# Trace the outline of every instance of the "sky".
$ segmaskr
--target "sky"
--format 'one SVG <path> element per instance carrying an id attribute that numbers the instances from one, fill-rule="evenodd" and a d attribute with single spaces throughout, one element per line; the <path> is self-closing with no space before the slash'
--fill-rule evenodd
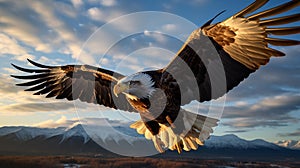
<path id="1" fill-rule="evenodd" d="M 47 99 L 42 96 L 34 96 L 28 92 L 23 92 L 25 88 L 14 86 L 18 81 L 10 77 L 11 74 L 20 74 L 9 63 L 27 67 L 33 66 L 26 61 L 27 58 L 49 65 L 87 64 L 121 72 L 126 75 L 142 70 L 160 68 L 165 67 L 179 49 L 191 32 L 222 11 L 227 11 L 217 18 L 216 22 L 224 20 L 254 1 L 250 0 L 241 1 L 237 0 L 192 0 L 188 1 L 172 0 L 135 1 L 131 0 L 52 0 L 39 1 L 31 0 L 0 0 L 0 122 L 0 126 L 29 126 L 50 127 L 69 126 L 84 118 L 107 118 L 111 120 L 122 120 L 130 122 L 138 119 L 137 115 L 120 111 L 116 111 L 100 106 L 83 103 L 77 101 L 71 102 L 64 100 Z M 201 104 L 199 109 L 195 108 L 200 104 L 195 103 L 186 108 L 207 111 L 208 107 L 218 109 L 226 97 L 224 110 L 219 125 L 215 130 L 214 135 L 235 134 L 246 139 L 263 139 L 269 141 L 275 141 L 289 139 L 300 140 L 300 56 L 300 45 L 291 47 L 273 47 L 286 53 L 287 57 L 277 58 L 272 58 L 268 65 L 264 66 L 221 99 L 207 103 Z M 262 10 L 272 6 L 284 1 L 271 1 Z M 285 38 L 300 39 L 300 35 L 292 35 Z M 285 14 L 298 13 L 299 7 Z M 290 25 L 299 26 L 299 22 Z"/>

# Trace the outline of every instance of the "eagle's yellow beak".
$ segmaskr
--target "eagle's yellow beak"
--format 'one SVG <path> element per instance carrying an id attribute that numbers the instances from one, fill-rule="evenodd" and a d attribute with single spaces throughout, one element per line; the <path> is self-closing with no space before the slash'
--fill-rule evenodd
<path id="1" fill-rule="evenodd" d="M 118 93 L 119 94 L 123 92 L 126 92 L 129 88 L 130 87 L 126 84 L 122 83 L 119 83 L 115 85 L 113 89 L 113 91 L 116 97 L 118 97 Z"/>

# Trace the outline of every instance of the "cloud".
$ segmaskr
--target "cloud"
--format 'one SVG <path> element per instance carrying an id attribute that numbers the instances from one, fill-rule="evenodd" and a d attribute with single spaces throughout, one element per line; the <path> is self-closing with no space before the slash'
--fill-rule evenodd
<path id="1" fill-rule="evenodd" d="M 244 133 L 249 131 L 251 130 L 233 130 L 229 131 L 224 131 L 227 133 Z"/>
<path id="2" fill-rule="evenodd" d="M 247 117 L 252 117 L 252 116 L 265 119 L 279 119 L 289 113 L 295 110 L 299 110 L 300 100 L 300 95 L 296 94 L 297 95 L 291 94 L 283 94 L 285 95 L 280 95 L 272 97 L 267 97 L 260 100 L 257 100 L 257 102 L 245 104 L 232 106 L 229 106 L 225 108 L 225 112 L 223 115 L 224 118 L 228 118 Z"/>
<path id="3" fill-rule="evenodd" d="M 75 8 L 79 8 L 84 4 L 82 0 L 71 0 L 71 2 Z"/>
<path id="4" fill-rule="evenodd" d="M 300 110 L 300 75 L 299 77 L 300 69 L 298 64 L 296 63 L 300 61 L 299 54 L 299 46 L 285 48 L 287 56 L 280 58 L 272 58 L 270 62 L 267 66 L 262 66 L 261 69 L 256 72 L 227 94 L 227 105 L 224 112 L 223 117 L 227 121 L 223 124 L 235 128 L 245 128 L 264 127 L 268 126 L 273 127 L 279 127 L 299 123 L 299 119 L 292 116 L 292 113 Z"/>
<path id="5" fill-rule="evenodd" d="M 166 24 L 162 26 L 162 30 L 165 32 L 170 32 L 178 30 L 177 29 L 177 25 L 173 24 Z"/>
<path id="6" fill-rule="evenodd" d="M 114 69 L 124 74 L 131 74 L 140 71 L 159 69 L 165 67 L 173 57 L 175 54 L 168 50 L 163 48 L 155 47 L 148 47 L 137 49 L 135 48 L 133 52 L 128 54 L 129 55 L 122 54 L 118 54 L 111 57 L 114 58 L 107 63 L 112 63 L 116 64 Z"/>
<path id="7" fill-rule="evenodd" d="M 87 23 L 86 18 L 81 24 L 85 26 L 78 26 L 78 19 L 82 20 L 82 18 L 87 17 L 82 13 L 77 13 L 70 4 L 62 2 L 54 3 L 50 1 L 39 1 L 25 0 L 17 3 L 14 1 L 5 1 L 0 4 L 2 4 L 0 8 L 1 22 L 0 27 L 2 32 L 15 41 L 15 43 L 24 48 L 15 50 L 10 49 L 10 52 L 15 51 L 23 52 L 22 55 L 17 55 L 13 57 L 18 60 L 24 60 L 27 58 L 35 58 L 29 54 L 38 51 L 36 54 L 40 55 L 39 52 L 49 54 L 57 53 L 61 56 L 71 56 L 76 59 L 81 52 L 81 47 L 85 40 L 93 30 L 89 29 L 94 26 Z M 81 62 L 92 62 L 87 60 L 92 57 L 88 53 L 82 52 L 86 56 Z M 10 10 L 11 8 L 15 8 L 14 12 Z M 24 53 L 24 49 L 26 49 L 26 54 Z M 78 4 L 81 2 L 73 2 Z M 76 21 L 76 26 L 74 26 Z"/>
<path id="8" fill-rule="evenodd" d="M 18 73 L 18 71 L 12 68 L 2 68 L 3 71 L 5 71 L 10 74 L 14 74 Z"/>
<path id="9" fill-rule="evenodd" d="M 267 97 L 256 101 L 252 103 L 243 103 L 225 107 L 225 110 L 222 117 L 226 119 L 232 119 L 229 121 L 224 123 L 224 125 L 235 127 L 248 127 L 269 126 L 273 127 L 278 126 L 285 126 L 291 123 L 296 123 L 300 121 L 298 119 L 291 116 L 290 113 L 294 111 L 299 110 L 300 100 L 300 95 L 296 94 L 297 95 L 291 94 L 283 94 L 285 95 L 280 95 L 272 97 Z"/>
<path id="10" fill-rule="evenodd" d="M 281 127 L 296 124 L 300 122 L 299 118 L 294 117 L 293 113 L 300 110 L 300 95 L 298 94 L 287 93 L 280 95 L 276 95 L 268 97 L 256 99 L 251 99 L 247 102 L 248 101 L 231 101 L 226 103 L 223 112 L 223 108 L 222 104 L 218 104 L 218 100 L 212 101 L 208 103 L 202 103 L 194 102 L 191 104 L 184 107 L 189 111 L 196 112 L 206 115 L 221 117 L 222 125 L 229 126 L 234 129 L 236 128 L 241 129 L 245 128 L 266 127 Z"/>
<path id="11" fill-rule="evenodd" d="M 288 137 L 286 136 L 295 137 L 300 137 L 300 128 L 296 130 L 296 131 L 288 133 L 278 133 L 278 136 L 283 137 Z"/>
<path id="12" fill-rule="evenodd" d="M 102 21 L 103 17 L 103 13 L 101 12 L 99 8 L 95 7 L 88 9 L 87 14 L 88 12 L 88 16 L 93 20 L 100 21 Z"/>
<path id="13" fill-rule="evenodd" d="M 81 124 L 90 125 L 95 125 L 99 126 L 103 125 L 103 126 L 107 125 L 108 122 L 110 126 L 120 126 L 125 124 L 129 124 L 131 122 L 119 120 L 114 120 L 106 118 L 83 118 L 81 119 L 80 120 Z"/>
<path id="14" fill-rule="evenodd" d="M 15 60 L 22 61 L 26 61 L 28 59 L 34 60 L 35 58 L 36 57 L 30 54 L 23 54 L 25 55 L 15 56 L 12 58 Z"/>
<path id="15" fill-rule="evenodd" d="M 64 60 L 59 58 L 53 59 L 49 59 L 48 57 L 42 56 L 37 60 L 37 62 L 49 65 L 58 65 L 62 62 L 64 62 Z"/>
<path id="16" fill-rule="evenodd" d="M 26 88 L 22 87 L 15 86 L 15 83 L 19 83 L 11 77 L 4 75 L 0 75 L 0 95 L 4 95 L 0 99 L 0 115 L 6 116 L 25 115 L 31 115 L 37 112 L 60 112 L 73 113 L 74 111 L 87 112 L 103 110 L 107 110 L 108 108 L 98 105 L 90 104 L 83 102 L 78 101 L 80 100 L 71 101 L 63 100 L 59 100 L 52 98 L 47 98 L 43 95 L 32 95 L 34 92 L 30 92 L 22 91 Z"/>
<path id="17" fill-rule="evenodd" d="M 14 82 L 15 82 L 12 78 L 7 75 L 2 74 L 1 76 L 0 74 L 0 91 L 1 95 L 5 95 L 9 94 L 9 96 L 11 96 L 10 94 L 15 94 L 19 91 L 21 91 L 21 88 L 20 87 L 16 87 Z M 3 96 L 2 98 L 4 98 Z"/>
<path id="18" fill-rule="evenodd" d="M 151 32 L 147 30 L 145 30 L 144 33 L 145 36 L 150 36 L 151 34 Z"/>
<path id="19" fill-rule="evenodd" d="M 43 33 L 43 37 L 47 33 L 43 31 L 48 29 L 43 25 L 37 17 L 36 13 L 32 11 L 28 5 L 32 3 L 28 1 L 24 1 L 16 3 L 16 1 L 7 1 L 1 2 L 0 11 L 1 18 L 1 22 L 0 26 L 1 28 L 1 32 L 2 32 L 25 44 L 30 47 L 34 48 L 37 46 L 41 46 L 46 44 L 39 38 L 38 34 Z M 14 8 L 15 10 L 14 11 L 10 10 L 10 9 Z M 41 48 L 45 48 L 47 47 L 43 47 Z M 35 26 L 38 25 L 40 26 Z"/>
<path id="20" fill-rule="evenodd" d="M 101 9 L 97 7 L 92 7 L 87 10 L 87 14 L 89 18 L 95 21 L 104 22 L 108 22 L 115 18 L 120 17 L 118 16 L 122 16 L 123 12 L 116 10 L 111 10 L 103 9 L 103 8 Z M 126 27 L 128 25 L 122 25 Z"/>
<path id="21" fill-rule="evenodd" d="M 76 18 L 78 14 L 78 11 L 73 9 L 75 8 L 74 7 L 76 8 L 80 8 L 80 6 L 81 5 L 77 4 L 78 6 L 75 7 L 73 3 L 73 5 L 63 2 L 59 2 L 59 1 L 55 3 L 55 12 L 58 13 L 64 14 L 64 15 L 69 17 L 73 19 L 77 19 Z"/>
<path id="22" fill-rule="evenodd" d="M 59 119 L 55 120 L 51 119 L 34 124 L 32 126 L 36 127 L 47 128 L 53 128 L 62 127 L 71 128 L 79 124 L 81 124 L 87 126 L 121 126 L 128 125 L 132 122 L 117 120 L 113 120 L 106 118 L 76 118 L 68 119 L 66 116 L 62 115 Z"/>
<path id="23" fill-rule="evenodd" d="M 144 31 L 144 35 L 150 38 L 156 39 L 155 40 L 159 43 L 163 43 L 167 42 L 166 35 L 165 35 L 160 32 L 156 31 L 157 32 L 153 32 L 146 30 Z"/>
<path id="24" fill-rule="evenodd" d="M 292 122 L 296 122 L 295 120 L 291 118 L 290 120 L 263 120 L 252 117 L 253 118 L 239 118 L 233 119 L 227 122 L 223 122 L 224 127 L 225 126 L 229 126 L 235 128 L 247 128 L 264 127 L 279 127 L 288 126 L 288 124 Z"/>
<path id="25" fill-rule="evenodd" d="M 32 5 L 33 10 L 39 14 L 45 24 L 55 32 L 56 32 L 58 37 L 63 41 L 61 42 L 66 42 L 67 44 L 66 46 L 68 51 L 75 57 L 80 53 L 81 44 L 80 44 L 78 39 L 77 38 L 67 27 L 64 22 L 58 19 L 54 13 L 54 11 L 45 4 L 39 1 L 35 1 Z"/>
<path id="26" fill-rule="evenodd" d="M 192 25 L 184 26 L 179 26 L 179 30 L 177 31 L 177 24 L 175 30 L 174 24 L 164 22 L 169 21 L 176 16 L 170 14 L 155 12 L 142 12 L 123 16 L 118 19 L 113 20 L 108 24 L 102 25 L 88 40 L 84 45 L 83 50 L 93 56 L 94 60 L 105 60 L 101 63 L 110 69 L 114 69 L 118 66 L 120 59 L 115 59 L 115 56 L 122 55 L 131 55 L 135 52 L 143 48 L 151 47 L 156 48 L 154 47 L 165 49 L 175 53 L 179 50 L 183 42 L 179 40 L 185 39 L 179 31 L 182 30 L 190 32 L 186 27 L 190 27 Z M 88 9 L 87 15 L 94 20 L 102 22 L 108 17 L 104 17 L 111 12 L 115 13 L 119 10 L 110 11 L 106 12 L 107 9 L 103 8 L 91 7 L 93 8 Z M 128 64 L 126 67 L 130 68 L 130 71 L 143 69 L 144 65 L 148 60 L 145 60 L 144 54 L 137 59 L 140 64 Z M 156 66 L 159 62 L 160 67 L 167 65 L 170 60 L 166 63 L 164 62 L 160 62 L 161 58 L 165 58 L 169 56 L 160 55 L 160 56 L 152 57 L 151 60 Z M 180 20 L 178 24 L 186 25 L 186 20 L 175 17 Z M 160 32 L 169 30 L 170 31 L 172 30 L 171 34 L 165 34 Z M 151 16 L 151 21 L 143 19 Z M 153 24 L 149 24 L 150 21 L 152 23 L 153 20 Z M 167 30 L 162 30 L 164 28 Z"/>
<path id="27" fill-rule="evenodd" d="M 75 124 L 73 123 L 78 123 L 79 120 L 78 119 L 68 120 L 66 116 L 60 116 L 62 117 L 57 120 L 49 119 L 50 120 L 43 121 L 33 125 L 31 126 L 45 128 L 49 128 L 66 127 L 71 127 L 69 126 Z"/>
<path id="28" fill-rule="evenodd" d="M 114 6 L 118 3 L 117 2 L 116 0 L 100 0 L 101 5 L 109 7 Z"/>
<path id="29" fill-rule="evenodd" d="M 299 93 L 300 87 L 299 83 L 300 83 L 300 69 L 297 64 L 300 60 L 299 56 L 300 46 L 296 46 L 294 47 L 290 47 L 286 49 L 286 56 L 277 58 L 275 57 L 271 58 L 270 62 L 267 66 L 262 66 L 258 71 L 252 74 L 237 87 L 230 91 L 227 97 L 227 100 L 232 101 L 247 101 L 250 99 L 254 99 L 263 97 L 268 96 L 273 97 L 271 96 L 287 93 Z"/>
<path id="30" fill-rule="evenodd" d="M 13 38 L 8 36 L 8 35 L 1 33 L 0 34 L 0 55 L 13 55 L 13 59 L 20 61 L 22 61 L 26 60 L 26 58 L 34 59 L 35 58 L 33 55 L 29 54 L 28 53 L 27 49 L 20 45 L 17 40 Z"/>
<path id="31" fill-rule="evenodd" d="M 63 102 L 61 101 L 62 102 L 45 103 L 41 102 L 33 103 L 16 103 L 9 105 L 3 106 L 5 107 L 0 107 L 0 111 L 3 113 L 8 112 L 6 113 L 12 112 L 16 113 L 29 112 L 48 112 L 59 111 L 63 111 L 71 109 L 74 110 L 74 104 L 72 103 Z"/>
<path id="32" fill-rule="evenodd" d="M 14 39 L 2 33 L 0 35 L 0 53 L 1 55 L 5 54 L 20 55 L 27 54 L 27 52 L 25 48 L 19 45 L 17 41 Z"/>

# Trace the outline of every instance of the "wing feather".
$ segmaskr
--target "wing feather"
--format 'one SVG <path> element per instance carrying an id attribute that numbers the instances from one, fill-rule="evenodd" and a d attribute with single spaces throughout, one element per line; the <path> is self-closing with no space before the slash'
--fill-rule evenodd
<path id="1" fill-rule="evenodd" d="M 49 66 L 38 63 L 28 59 L 29 63 L 41 69 L 29 69 L 25 68 L 12 64 L 15 68 L 21 71 L 29 73 L 36 73 L 32 75 L 23 76 L 19 75 L 10 75 L 17 79 L 26 80 L 30 80 L 23 83 L 16 84 L 19 86 L 28 86 L 29 88 L 24 91 L 35 91 L 34 95 L 42 95 L 47 94 L 46 98 L 54 97 L 57 99 L 61 99 L 74 100 L 78 99 L 84 102 L 93 103 L 103 105 L 107 107 L 128 111 L 135 112 L 135 111 L 130 105 L 127 101 L 124 95 L 120 95 L 117 99 L 112 92 L 111 89 L 123 75 L 107 70 L 86 65 L 76 65 L 54 66 Z"/>
<path id="2" fill-rule="evenodd" d="M 31 73 L 46 73 L 50 71 L 46 69 L 47 70 L 35 69 L 31 69 L 23 68 L 13 64 L 11 64 L 12 66 L 21 71 Z"/>
<path id="3" fill-rule="evenodd" d="M 159 123 L 160 128 L 159 133 L 155 135 L 151 134 L 149 130 L 145 125 L 145 123 L 141 120 L 139 120 L 130 125 L 130 128 L 136 129 L 139 134 L 143 134 L 148 140 L 152 139 L 153 142 L 158 151 L 162 152 L 168 148 L 171 150 L 177 150 L 181 154 L 182 150 L 189 151 L 192 149 L 197 150 L 199 145 L 203 145 L 205 140 L 207 140 L 213 131 L 212 127 L 218 126 L 217 122 L 220 120 L 192 113 L 183 109 L 180 109 L 180 119 L 173 123 L 174 127 L 165 124 Z M 179 130 L 175 129 L 179 127 Z"/>
<path id="4" fill-rule="evenodd" d="M 267 38 L 265 39 L 269 44 L 277 46 L 288 46 L 299 45 L 300 43 L 300 41 L 296 40 L 285 39 L 273 38 Z"/>
<path id="5" fill-rule="evenodd" d="M 216 99 L 224 94 L 236 86 L 242 81 L 262 66 L 267 64 L 272 56 L 285 56 L 283 52 L 271 48 L 270 45 L 279 46 L 286 46 L 299 45 L 300 41 L 274 37 L 269 35 L 279 36 L 277 35 L 292 35 L 300 32 L 300 26 L 290 27 L 282 27 L 282 24 L 292 23 L 300 20 L 300 13 L 277 17 L 277 15 L 290 10 L 300 5 L 300 0 L 293 0 L 255 14 L 251 14 L 266 4 L 268 0 L 257 1 L 247 7 L 234 15 L 223 21 L 215 24 L 203 26 L 193 32 L 179 51 L 174 59 L 164 70 L 165 74 L 162 75 L 165 80 L 165 84 L 171 83 L 169 79 L 173 76 L 183 76 L 175 80 L 181 85 L 180 89 L 182 93 L 188 93 L 181 96 L 182 101 L 181 105 L 187 104 L 193 100 L 204 101 L 208 101 L 212 99 Z M 195 79 L 188 75 L 184 76 L 182 71 L 183 67 L 180 67 L 180 60 L 184 61 L 185 64 L 189 66 L 195 77 L 198 85 L 199 93 L 196 90 L 194 85 L 190 84 Z M 221 88 L 222 85 L 226 85 L 226 89 Z M 276 25 L 280 27 L 267 27 Z M 215 82 L 218 86 L 213 88 Z M 276 16 L 273 18 L 267 18 L 265 17 Z M 225 71 L 219 71 L 221 67 Z M 219 58 L 221 63 L 217 63 Z M 222 76 L 225 80 L 221 80 Z"/>
<path id="6" fill-rule="evenodd" d="M 47 86 L 47 82 L 44 82 L 40 84 L 30 88 L 24 90 L 27 91 L 35 91 L 40 90 L 46 87 Z"/>
<path id="7" fill-rule="evenodd" d="M 261 12 L 248 17 L 249 20 L 258 20 L 262 18 L 268 17 L 282 13 L 290 10 L 300 5 L 300 1 L 298 0 L 292 0 L 289 2 L 285 3 L 281 5 Z"/>
<path id="8" fill-rule="evenodd" d="M 23 83 L 21 83 L 15 84 L 18 86 L 30 86 L 38 84 L 44 81 L 46 81 L 52 78 L 48 77 L 45 77 L 43 78 L 39 78 L 35 80 Z"/>
<path id="9" fill-rule="evenodd" d="M 297 27 L 278 28 L 266 28 L 266 32 L 270 34 L 277 35 L 287 35 L 300 33 L 300 27 L 299 26 Z"/>
<path id="10" fill-rule="evenodd" d="M 32 75 L 24 76 L 10 75 L 13 77 L 19 79 L 27 79 L 25 80 L 32 79 L 43 78 L 49 76 L 48 74 L 35 74 L 37 75 Z"/>
<path id="11" fill-rule="evenodd" d="M 260 1 L 256 1 L 252 3 L 252 4 L 248 6 L 244 9 L 239 12 L 232 17 L 240 17 L 246 15 L 255 11 L 267 3 L 270 0 L 258 0 Z"/>
<path id="12" fill-rule="evenodd" d="M 275 18 L 270 19 L 262 20 L 259 21 L 261 26 L 274 26 L 279 25 L 286 24 L 298 21 L 300 20 L 300 13 L 297 14 L 286 16 Z"/>
<path id="13" fill-rule="evenodd" d="M 286 35 L 295 34 L 300 32 L 299 26 L 295 27 L 289 27 L 273 28 L 265 27 L 269 24 L 274 25 L 280 25 L 283 23 L 295 21 L 300 20 L 294 18 L 299 14 L 268 20 L 262 21 L 259 19 L 282 13 L 296 7 L 300 5 L 299 1 L 291 1 L 268 10 L 266 10 L 248 17 L 244 17 L 244 15 L 239 15 L 239 17 L 231 17 L 223 22 L 219 23 L 214 26 L 210 26 L 209 29 L 203 28 L 203 33 L 213 38 L 231 57 L 244 65 L 248 68 L 254 70 L 258 69 L 262 65 L 268 63 L 271 56 L 283 56 L 284 54 L 268 47 L 268 44 L 279 46 L 285 46 L 298 45 L 299 41 L 295 40 L 285 39 L 272 38 L 268 37 L 269 34 L 278 35 Z M 221 29 L 225 29 L 233 31 L 236 35 L 232 43 L 222 43 L 222 41 L 226 40 L 226 34 L 219 31 Z M 218 38 L 222 37 L 221 40 Z"/>

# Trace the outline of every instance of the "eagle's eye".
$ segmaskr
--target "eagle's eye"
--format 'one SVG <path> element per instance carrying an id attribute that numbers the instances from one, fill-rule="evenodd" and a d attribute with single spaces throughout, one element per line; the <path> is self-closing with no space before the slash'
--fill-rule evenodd
<path id="1" fill-rule="evenodd" d="M 130 81 L 129 84 L 132 85 L 140 85 L 142 83 L 139 81 Z"/>

